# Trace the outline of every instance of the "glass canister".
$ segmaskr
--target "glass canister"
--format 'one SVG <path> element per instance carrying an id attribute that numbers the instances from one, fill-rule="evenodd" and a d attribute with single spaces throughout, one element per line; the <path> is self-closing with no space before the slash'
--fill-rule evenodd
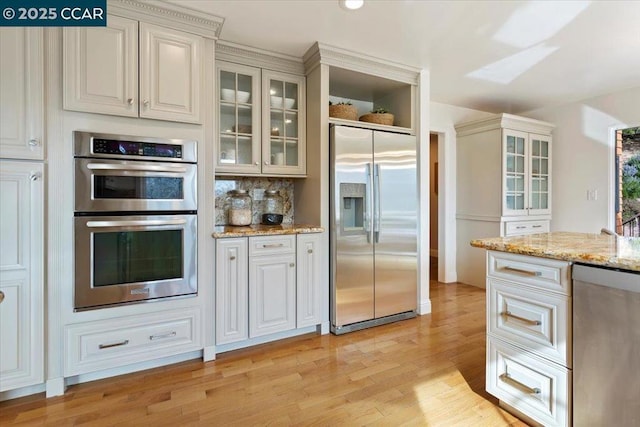
<path id="1" fill-rule="evenodd" d="M 246 190 L 232 190 L 227 193 L 227 206 L 228 224 L 235 226 L 246 226 L 251 224 L 252 220 L 252 199 Z"/>
<path id="2" fill-rule="evenodd" d="M 283 219 L 283 213 L 284 203 L 282 198 L 277 190 L 266 190 L 264 194 L 264 208 L 262 216 L 262 224 L 269 225 L 278 225 L 282 223 Z"/>

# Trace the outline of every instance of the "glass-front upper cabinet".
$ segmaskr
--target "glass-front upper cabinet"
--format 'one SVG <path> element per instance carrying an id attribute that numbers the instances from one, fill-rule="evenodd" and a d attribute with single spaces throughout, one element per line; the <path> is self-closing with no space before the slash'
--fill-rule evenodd
<path id="1" fill-rule="evenodd" d="M 285 175 L 302 175 L 306 174 L 305 105 L 304 77 L 288 74 L 263 70 L 262 75 L 263 96 L 262 100 L 263 114 L 262 172 L 266 174 Z"/>
<path id="2" fill-rule="evenodd" d="M 505 130 L 503 141 L 504 174 L 503 195 L 503 215 L 541 215 L 550 213 L 551 171 L 551 136 L 533 134 L 511 130 Z"/>
<path id="3" fill-rule="evenodd" d="M 551 174 L 551 158 L 550 154 L 551 146 L 551 141 L 549 137 L 543 135 L 529 134 L 529 172 L 530 177 L 529 194 L 529 214 L 534 215 L 539 214 L 550 213 L 550 190 L 551 184 L 550 180 Z"/>
<path id="4" fill-rule="evenodd" d="M 261 124 L 260 107 L 261 103 L 260 78 L 260 69 L 226 62 L 218 61 L 216 66 L 217 74 L 217 103 L 218 107 L 217 122 L 217 152 L 216 173 L 221 172 L 256 174 L 261 173 L 261 149 Z"/>

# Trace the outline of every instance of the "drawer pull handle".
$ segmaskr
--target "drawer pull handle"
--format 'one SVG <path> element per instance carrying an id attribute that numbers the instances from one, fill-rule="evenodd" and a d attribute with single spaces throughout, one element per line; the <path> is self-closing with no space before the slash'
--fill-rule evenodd
<path id="1" fill-rule="evenodd" d="M 518 268 L 506 266 L 507 267 L 502 267 L 501 270 L 515 272 L 538 277 L 542 275 L 543 274 L 539 271 L 534 271 Z"/>
<path id="2" fill-rule="evenodd" d="M 535 394 L 537 395 L 541 393 L 541 390 L 538 388 L 532 388 L 514 379 L 508 373 L 504 373 L 499 376 L 499 377 L 503 382 L 512 383 L 516 385 L 525 391 L 530 394 Z"/>
<path id="3" fill-rule="evenodd" d="M 284 245 L 283 243 L 280 243 L 276 244 L 264 244 L 263 243 L 262 248 L 276 248 L 283 247 Z"/>
<path id="4" fill-rule="evenodd" d="M 525 226 L 516 226 L 516 229 L 524 229 L 527 227 Z"/>
<path id="5" fill-rule="evenodd" d="M 513 314 L 509 311 L 505 311 L 501 313 L 502 315 L 516 319 L 533 325 L 541 325 L 541 321 L 536 320 L 532 320 L 522 317 Z"/>
<path id="6" fill-rule="evenodd" d="M 533 225 L 532 228 L 540 228 L 543 226 L 541 225 Z"/>
<path id="7" fill-rule="evenodd" d="M 123 341 L 115 343 L 109 344 L 101 344 L 99 345 L 99 349 L 105 349 L 114 347 L 127 345 L 129 342 L 129 340 L 123 340 Z"/>
<path id="8" fill-rule="evenodd" d="M 168 338 L 173 337 L 177 335 L 176 331 L 173 331 L 171 332 L 166 333 L 162 334 L 148 336 L 151 341 L 156 340 Z"/>

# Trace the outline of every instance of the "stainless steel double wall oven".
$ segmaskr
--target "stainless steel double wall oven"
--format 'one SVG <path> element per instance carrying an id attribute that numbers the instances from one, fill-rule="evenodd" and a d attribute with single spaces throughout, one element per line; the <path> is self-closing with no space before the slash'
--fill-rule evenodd
<path id="1" fill-rule="evenodd" d="M 84 310 L 120 304 L 153 300 L 163 298 L 197 294 L 197 214 L 197 141 L 103 134 L 75 131 L 74 136 L 75 200 L 74 230 L 75 234 L 75 281 L 74 306 L 76 310 Z"/>

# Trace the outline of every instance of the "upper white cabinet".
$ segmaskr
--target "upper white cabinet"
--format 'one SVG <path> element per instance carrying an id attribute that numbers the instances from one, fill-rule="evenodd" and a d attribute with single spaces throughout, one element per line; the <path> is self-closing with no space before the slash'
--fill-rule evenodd
<path id="1" fill-rule="evenodd" d="M 506 216 L 542 215 L 551 213 L 551 136 L 534 134 L 510 129 L 503 129 L 503 169 L 502 214 Z"/>
<path id="2" fill-rule="evenodd" d="M 0 157 L 5 158 L 28 159 L 35 159 L 42 160 L 44 156 L 44 135 L 43 40 L 43 32 L 41 28 L 6 27 L 0 30 Z"/>
<path id="3" fill-rule="evenodd" d="M 506 222 L 513 220 L 551 220 L 551 131 L 554 125 L 544 122 L 506 114 L 502 114 L 491 118 L 457 125 L 458 172 L 458 214 L 467 217 L 479 217 Z M 503 227 L 502 234 L 507 230 Z"/>
<path id="4" fill-rule="evenodd" d="M 271 62 L 261 56 L 243 57 L 249 53 L 241 49 L 218 43 L 218 57 L 227 58 L 233 61 L 216 61 L 217 79 L 216 103 L 217 107 L 217 153 L 215 173 L 221 175 L 245 175 L 304 176 L 306 172 L 306 93 L 304 76 L 289 72 L 283 72 L 279 69 L 278 58 L 269 58 Z M 229 53 L 239 51 L 240 55 L 232 55 Z M 278 68 L 278 70 L 269 69 L 264 67 Z"/>
<path id="5" fill-rule="evenodd" d="M 196 35 L 109 14 L 107 27 L 94 28 L 90 27 L 64 28 L 64 108 L 69 110 L 192 123 L 201 123 L 201 97 L 204 38 Z"/>
<path id="6" fill-rule="evenodd" d="M 43 207 L 44 191 L 43 178 L 44 168 L 43 163 L 6 161 L 0 159 L 0 366 L 0 392 L 42 383 L 44 379 L 44 344 L 43 331 L 44 305 L 43 282 L 44 260 L 44 214 Z"/>

